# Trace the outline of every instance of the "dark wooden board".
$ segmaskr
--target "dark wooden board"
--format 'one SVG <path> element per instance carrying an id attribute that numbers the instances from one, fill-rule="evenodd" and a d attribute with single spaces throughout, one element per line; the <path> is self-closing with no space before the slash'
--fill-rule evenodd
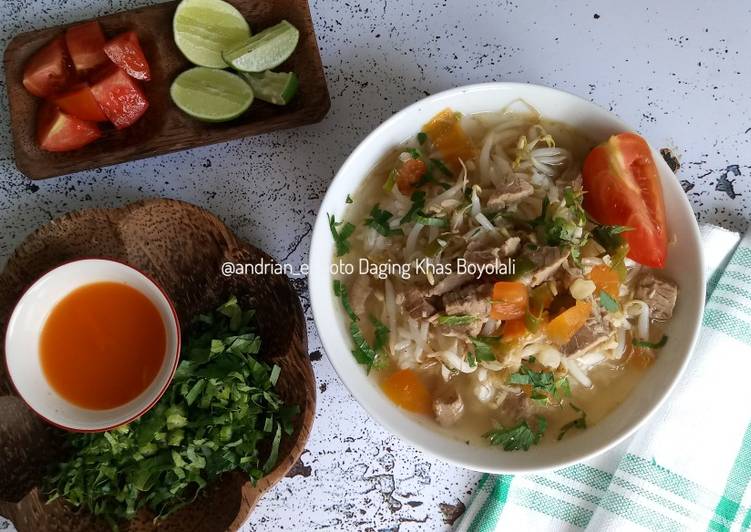
<path id="1" fill-rule="evenodd" d="M 142 84 L 150 103 L 150 108 L 136 125 L 122 131 L 108 130 L 103 138 L 79 150 L 65 153 L 50 153 L 39 149 L 35 136 L 35 116 L 40 100 L 27 92 L 22 84 L 24 66 L 31 55 L 70 25 L 55 27 L 21 34 L 12 39 L 5 52 L 4 61 L 16 165 L 30 179 L 41 179 L 153 156 L 320 121 L 329 110 L 330 100 L 308 6 L 307 0 L 228 0 L 247 18 L 254 33 L 286 19 L 300 30 L 300 41 L 293 55 L 276 70 L 293 71 L 299 76 L 300 86 L 297 96 L 286 106 L 277 106 L 256 100 L 246 114 L 231 122 L 220 124 L 206 124 L 191 118 L 180 111 L 171 101 L 169 91 L 173 78 L 191 66 L 173 42 L 172 19 L 178 2 L 170 2 L 97 18 L 108 37 L 127 30 L 137 31 L 152 71 L 152 81 Z"/>
<path id="2" fill-rule="evenodd" d="M 208 486 L 194 501 L 155 526 L 147 512 L 120 529 L 124 532 L 222 532 L 236 529 L 243 523 L 261 495 L 282 478 L 300 457 L 311 430 L 315 411 L 316 384 L 307 350 L 306 323 L 297 295 L 286 276 L 274 274 L 221 276 L 221 264 L 227 261 L 252 264 L 273 263 L 273 259 L 261 251 L 239 240 L 219 219 L 197 206 L 173 200 L 146 200 L 117 209 L 91 209 L 75 212 L 49 222 L 33 233 L 17 248 L 0 275 L 0 331 L 4 331 L 14 305 L 25 289 L 46 271 L 71 259 L 95 256 L 115 258 L 136 266 L 156 280 L 170 295 L 184 329 L 195 314 L 214 308 L 233 293 L 245 304 L 255 309 L 262 343 L 260 356 L 279 365 L 282 369 L 277 390 L 286 403 L 300 405 L 300 414 L 295 418 L 293 435 L 282 439 L 277 466 L 254 487 L 241 472 L 228 473 Z M 75 512 L 60 500 L 48 504 L 38 488 L 47 468 L 66 454 L 62 444 L 66 432 L 45 424 L 16 396 L 5 372 L 3 342 L 0 338 L 0 515 L 10 518 L 19 532 L 107 532 L 111 527 L 82 512 Z"/>

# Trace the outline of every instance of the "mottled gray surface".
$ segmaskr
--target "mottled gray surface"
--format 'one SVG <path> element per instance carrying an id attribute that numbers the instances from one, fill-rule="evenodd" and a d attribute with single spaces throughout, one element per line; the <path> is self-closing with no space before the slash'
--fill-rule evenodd
<path id="1" fill-rule="evenodd" d="M 682 163 L 678 174 L 700 220 L 743 231 L 751 210 L 751 154 L 748 147 L 751 136 L 751 33 L 747 28 L 751 7 L 747 2 L 689 3 L 678 1 L 609 3 L 608 7 L 586 2 L 515 2 L 499 0 L 423 2 L 314 0 L 311 5 L 332 98 L 329 116 L 317 125 L 33 184 L 22 177 L 13 167 L 5 96 L 0 100 L 0 255 L 6 257 L 27 233 L 51 218 L 82 207 L 116 206 L 143 197 L 164 196 L 192 201 L 217 213 L 242 236 L 280 259 L 297 265 L 306 259 L 311 229 L 322 194 L 344 158 L 371 129 L 398 110 L 425 95 L 462 84 L 494 80 L 539 83 L 568 90 L 609 108 L 645 135 L 655 147 L 670 147 Z M 340 383 L 321 350 L 311 320 L 309 327 L 311 355 L 319 384 L 319 406 L 314 433 L 296 473 L 268 493 L 252 516 L 247 530 L 310 530 L 320 528 L 363 530 L 444 529 L 466 501 L 479 475 L 436 461 L 386 433 L 363 412 Z M 0 0 L 0 47 L 18 32 L 107 13 L 151 2 L 144 0 Z M 300 292 L 307 307 L 304 281 L 299 282 Z"/>

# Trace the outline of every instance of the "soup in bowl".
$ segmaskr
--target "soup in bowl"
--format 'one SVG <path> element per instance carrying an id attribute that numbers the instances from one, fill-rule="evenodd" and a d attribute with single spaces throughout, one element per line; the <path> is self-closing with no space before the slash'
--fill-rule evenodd
<path id="1" fill-rule="evenodd" d="M 458 89 L 427 98 L 394 116 L 366 139 L 343 165 L 322 205 L 312 242 L 310 283 L 313 310 L 324 347 L 341 378 L 370 413 L 390 429 L 428 451 L 476 470 L 509 472 L 551 468 L 582 459 L 610 447 L 630 434 L 666 397 L 688 359 L 696 335 L 703 302 L 703 281 L 696 223 L 676 178 L 643 140 L 613 116 L 590 103 L 553 89 L 515 84 L 489 84 Z"/>

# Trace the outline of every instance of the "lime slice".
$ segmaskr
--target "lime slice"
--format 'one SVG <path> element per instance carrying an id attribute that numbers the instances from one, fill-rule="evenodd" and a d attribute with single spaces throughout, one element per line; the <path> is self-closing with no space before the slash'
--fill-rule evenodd
<path id="1" fill-rule="evenodd" d="M 243 114 L 252 103 L 254 96 L 251 87 L 238 76 L 227 71 L 203 67 L 195 67 L 180 74 L 174 81 L 170 90 L 170 94 L 175 104 L 183 111 L 194 118 L 208 122 L 222 122 L 231 120 Z"/>
<path id="2" fill-rule="evenodd" d="M 174 39 L 177 46 L 189 61 L 197 65 L 215 68 L 225 68 L 226 64 L 222 57 L 222 51 L 235 47 L 242 43 L 247 42 L 251 35 L 250 29 L 246 20 L 237 9 L 230 4 L 221 0 L 183 0 L 177 7 L 173 20 Z"/>
<path id="3" fill-rule="evenodd" d="M 227 49 L 223 55 L 227 64 L 240 71 L 249 72 L 261 72 L 274 68 L 284 62 L 292 53 L 297 45 L 299 38 L 299 31 L 287 21 L 284 20 L 278 24 L 264 30 L 253 36 L 245 43 L 235 48 Z"/>
<path id="4" fill-rule="evenodd" d="M 245 72 L 241 73 L 243 77 L 250 85 L 253 90 L 254 96 L 260 100 L 279 105 L 286 105 L 297 92 L 299 83 L 297 76 L 294 72 L 284 73 L 277 73 L 270 71 L 266 71 L 262 73 L 249 73 Z"/>

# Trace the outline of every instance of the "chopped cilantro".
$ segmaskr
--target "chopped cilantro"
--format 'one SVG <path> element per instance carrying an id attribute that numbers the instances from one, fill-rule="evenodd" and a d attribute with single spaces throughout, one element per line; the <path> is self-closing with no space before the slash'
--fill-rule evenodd
<path id="1" fill-rule="evenodd" d="M 437 318 L 437 324 L 443 326 L 458 326 L 469 325 L 473 323 L 477 320 L 477 316 L 467 315 L 442 315 Z"/>
<path id="2" fill-rule="evenodd" d="M 497 360 L 493 349 L 499 344 L 499 338 L 495 337 L 469 337 L 475 349 L 474 355 L 477 361 L 492 361 Z"/>
<path id="3" fill-rule="evenodd" d="M 632 340 L 632 345 L 636 347 L 644 348 L 649 349 L 659 349 L 665 346 L 668 340 L 667 335 L 663 335 L 661 339 L 657 342 L 651 342 L 634 338 Z"/>
<path id="4" fill-rule="evenodd" d="M 491 445 L 502 446 L 505 451 L 527 450 L 533 445 L 539 442 L 547 427 L 547 420 L 541 416 L 536 416 L 535 430 L 528 424 L 526 420 L 522 420 L 518 425 L 509 428 L 501 427 L 490 431 L 482 436 L 488 439 Z"/>
<path id="5" fill-rule="evenodd" d="M 355 226 L 348 222 L 342 224 L 342 222 L 337 222 L 334 215 L 327 214 L 330 229 L 335 242 L 337 258 L 349 253 L 350 247 L 348 239 L 355 230 Z M 340 229 L 336 228 L 341 225 Z"/>
<path id="6" fill-rule="evenodd" d="M 575 428 L 582 430 L 587 429 L 586 416 L 586 412 L 585 412 L 572 403 L 569 403 L 572 408 L 581 415 L 579 417 L 569 422 L 562 426 L 558 435 L 557 440 L 560 441 L 570 429 Z"/>
<path id="7" fill-rule="evenodd" d="M 473 368 L 477 366 L 477 360 L 474 353 L 468 350 L 466 359 L 468 364 L 470 368 Z"/>
<path id="8" fill-rule="evenodd" d="M 548 371 L 536 371 L 530 368 L 527 363 L 522 363 L 517 373 L 511 374 L 508 380 L 508 384 L 529 385 L 532 387 L 532 394 L 544 393 L 549 399 L 561 397 L 563 394 L 570 395 L 570 390 L 567 377 L 562 377 L 557 380 L 552 372 Z M 535 363 L 534 357 L 530 357 L 528 363 Z"/>
<path id="9" fill-rule="evenodd" d="M 353 200 L 350 195 L 350 194 L 347 194 L 345 201 L 345 203 L 350 204 L 354 203 L 353 202 Z"/>
<path id="10" fill-rule="evenodd" d="M 624 232 L 631 231 L 632 228 L 623 226 L 613 225 L 597 225 L 592 231 L 592 235 L 596 241 L 606 249 L 611 254 L 617 249 L 626 243 L 621 235 Z"/>
<path id="11" fill-rule="evenodd" d="M 563 194 L 564 194 L 565 205 L 570 208 L 576 224 L 581 227 L 586 223 L 587 217 L 582 205 L 582 192 L 575 193 L 572 187 L 566 187 Z"/>
<path id="12" fill-rule="evenodd" d="M 417 140 L 420 145 L 423 145 L 428 139 L 428 135 L 424 132 L 420 131 L 417 135 Z"/>
<path id="13" fill-rule="evenodd" d="M 391 212 L 380 209 L 378 203 L 370 210 L 370 218 L 365 220 L 365 225 L 372 228 L 383 236 L 388 237 L 395 235 L 403 235 L 403 231 L 400 229 L 392 229 L 389 224 L 390 220 L 393 216 Z"/>
<path id="14" fill-rule="evenodd" d="M 609 312 L 613 313 L 620 310 L 620 306 L 617 300 L 604 290 L 601 290 L 599 294 L 599 302 L 601 306 L 605 308 Z"/>

